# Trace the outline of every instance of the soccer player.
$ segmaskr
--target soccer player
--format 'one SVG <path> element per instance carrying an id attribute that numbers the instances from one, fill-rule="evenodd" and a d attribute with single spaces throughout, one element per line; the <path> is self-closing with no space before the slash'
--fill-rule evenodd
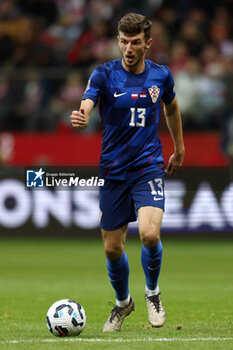
<path id="1" fill-rule="evenodd" d="M 72 126 L 79 129 L 85 128 L 88 124 L 94 107 L 98 103 L 103 128 L 102 143 L 99 172 L 101 178 L 105 179 L 105 184 L 100 190 L 100 223 L 107 262 L 108 274 L 116 295 L 116 304 L 104 326 L 103 331 L 108 332 L 120 331 L 124 318 L 134 310 L 134 302 L 129 291 L 129 264 L 125 248 L 127 225 L 138 217 L 139 233 L 142 244 L 141 261 L 145 276 L 145 299 L 148 310 L 148 319 L 153 327 L 161 327 L 165 321 L 165 312 L 160 297 L 158 282 L 162 258 L 162 244 L 160 238 L 160 229 L 164 208 L 164 177 L 166 173 L 170 175 L 182 165 L 184 154 L 184 149 L 181 118 L 174 89 L 174 81 L 171 73 L 166 66 L 158 65 L 144 58 L 152 43 L 151 32 L 152 23 L 145 16 L 133 13 L 128 13 L 118 22 L 118 43 L 122 58 L 108 62 L 97 67 L 92 74 L 89 80 L 78 111 L 73 111 L 71 117 Z M 162 147 L 158 134 L 158 128 L 160 116 L 160 100 L 163 104 L 166 120 L 174 146 L 174 152 L 171 156 L 165 170 L 162 152 Z"/>

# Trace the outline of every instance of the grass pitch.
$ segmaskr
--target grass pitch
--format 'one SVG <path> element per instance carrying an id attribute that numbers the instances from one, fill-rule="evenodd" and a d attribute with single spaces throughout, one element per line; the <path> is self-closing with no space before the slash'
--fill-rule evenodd
<path id="1" fill-rule="evenodd" d="M 163 241 L 164 250 L 163 263 L 160 280 L 161 295 L 167 316 L 166 324 L 160 329 L 151 328 L 147 320 L 147 311 L 144 299 L 144 277 L 140 262 L 140 241 L 128 238 L 126 249 L 130 264 L 130 290 L 135 302 L 135 311 L 124 321 L 122 331 L 115 334 L 107 334 L 102 332 L 103 325 L 112 310 L 107 301 L 115 301 L 114 293 L 108 280 L 104 254 L 101 239 L 71 240 L 46 240 L 0 239 L 0 350 L 44 349 L 48 350 L 97 349 L 157 349 L 168 350 L 187 349 L 192 350 L 233 349 L 233 322 L 232 318 L 233 292 L 232 268 L 233 264 L 233 242 L 229 240 L 168 240 Z M 79 337 L 62 339 L 54 337 L 48 330 L 46 324 L 46 312 L 53 302 L 65 298 L 71 298 L 82 304 L 85 309 L 87 317 L 86 327 Z"/>

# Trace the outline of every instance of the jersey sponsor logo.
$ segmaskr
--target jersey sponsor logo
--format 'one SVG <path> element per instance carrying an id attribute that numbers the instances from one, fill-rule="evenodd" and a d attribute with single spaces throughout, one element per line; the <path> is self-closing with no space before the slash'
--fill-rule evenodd
<path id="1" fill-rule="evenodd" d="M 157 101 L 160 91 L 160 89 L 156 86 L 152 86 L 152 87 L 148 89 L 151 97 L 152 98 L 152 102 L 155 103 Z"/>
<path id="2" fill-rule="evenodd" d="M 123 93 L 119 93 L 115 92 L 114 95 L 115 98 L 122 96 L 126 94 L 127 94 L 127 92 Z"/>

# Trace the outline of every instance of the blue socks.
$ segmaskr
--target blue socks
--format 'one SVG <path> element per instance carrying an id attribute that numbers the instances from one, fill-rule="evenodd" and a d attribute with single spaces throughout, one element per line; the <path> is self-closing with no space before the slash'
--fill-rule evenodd
<path id="1" fill-rule="evenodd" d="M 124 301 L 129 299 L 129 285 L 128 281 L 129 273 L 129 267 L 128 258 L 125 251 L 124 251 L 122 255 L 119 259 L 111 261 L 107 258 L 107 265 L 108 273 L 110 280 L 111 283 L 116 293 L 116 299 L 119 301 Z"/>
<path id="2" fill-rule="evenodd" d="M 159 242 L 156 246 L 149 248 L 143 245 L 142 244 L 141 260 L 142 266 L 145 274 L 146 280 L 146 285 L 147 289 L 152 291 L 155 290 L 158 284 L 158 280 L 160 272 L 162 260 L 162 244 L 160 240 Z"/>
<path id="3" fill-rule="evenodd" d="M 107 265 L 108 273 L 112 286 L 115 290 L 117 302 L 120 301 L 118 306 L 122 307 L 128 305 L 129 299 L 130 298 L 129 291 L 129 266 L 128 259 L 125 250 L 122 255 L 119 259 L 111 261 L 107 257 Z M 157 295 L 158 287 L 158 280 L 160 272 L 162 260 L 162 250 L 163 250 L 161 241 L 155 246 L 150 248 L 142 245 L 141 260 L 142 266 L 145 274 L 146 280 L 146 290 L 153 294 L 156 293 Z"/>

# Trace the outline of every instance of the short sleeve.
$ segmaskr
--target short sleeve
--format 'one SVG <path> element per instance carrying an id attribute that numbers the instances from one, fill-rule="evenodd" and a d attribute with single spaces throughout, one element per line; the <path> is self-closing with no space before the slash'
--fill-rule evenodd
<path id="1" fill-rule="evenodd" d="M 164 92 L 162 96 L 162 99 L 165 104 L 170 104 L 174 98 L 175 97 L 175 93 L 174 80 L 173 76 L 170 70 L 166 67 L 168 72 L 168 75 L 165 81 L 164 86 L 165 87 Z"/>
<path id="2" fill-rule="evenodd" d="M 89 99 L 93 100 L 93 101 L 95 104 L 96 105 L 101 94 L 103 89 L 105 79 L 105 75 L 103 69 L 100 68 L 102 67 L 98 67 L 91 75 L 88 81 L 86 89 L 83 95 L 82 100 Z"/>

